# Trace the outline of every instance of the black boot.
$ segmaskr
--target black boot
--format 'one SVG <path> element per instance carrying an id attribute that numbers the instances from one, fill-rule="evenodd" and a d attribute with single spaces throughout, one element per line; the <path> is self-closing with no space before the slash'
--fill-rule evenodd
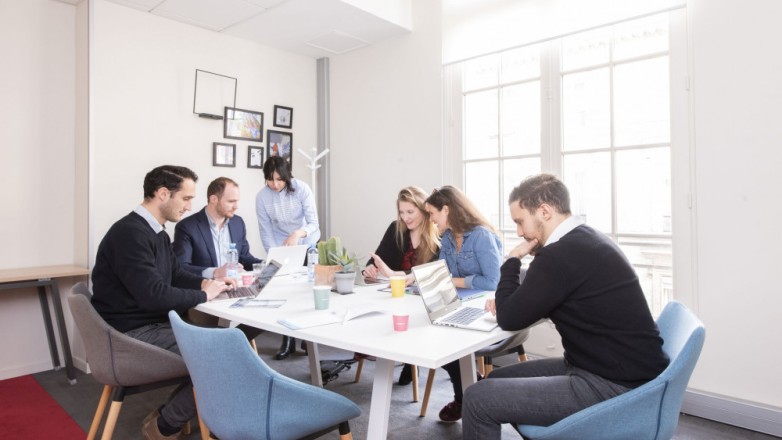
<path id="1" fill-rule="evenodd" d="M 277 360 L 283 360 L 296 351 L 295 343 L 295 339 L 287 336 L 283 336 L 282 343 L 279 351 L 276 353 L 275 358 Z"/>
<path id="2" fill-rule="evenodd" d="M 412 381 L 412 366 L 409 364 L 404 364 L 399 377 L 398 382 L 399 385 L 409 385 Z"/>

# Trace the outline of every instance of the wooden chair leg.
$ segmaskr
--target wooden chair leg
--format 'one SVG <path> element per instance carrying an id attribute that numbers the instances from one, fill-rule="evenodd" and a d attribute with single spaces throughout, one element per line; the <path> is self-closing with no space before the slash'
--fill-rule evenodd
<path id="1" fill-rule="evenodd" d="M 418 369 L 417 365 L 411 365 L 412 375 L 413 396 L 413 400 L 414 402 L 418 402 L 419 398 L 419 388 L 418 373 Z"/>
<path id="2" fill-rule="evenodd" d="M 101 439 L 104 440 L 110 440 L 113 434 L 123 402 L 114 400 L 111 404 L 106 422 Z"/>
<path id="3" fill-rule="evenodd" d="M 256 353 L 257 355 L 258 351 L 257 345 L 254 339 L 252 340 L 250 340 L 250 344 L 253 349 Z"/>
<path id="4" fill-rule="evenodd" d="M 185 423 L 182 429 L 182 434 L 185 435 L 190 435 L 192 431 L 191 430 L 191 426 L 190 421 L 189 421 Z"/>
<path id="5" fill-rule="evenodd" d="M 491 373 L 493 371 L 494 367 L 492 363 L 486 363 L 484 367 L 485 371 L 485 374 L 481 374 L 485 377 Z"/>
<path id="6" fill-rule="evenodd" d="M 94 440 L 98 431 L 101 422 L 109 399 L 112 391 L 112 387 L 108 385 L 105 385 L 98 404 L 87 438 L 87 440 Z"/>
<path id="7" fill-rule="evenodd" d="M 425 417 L 430 396 L 431 390 L 433 383 L 435 377 L 436 369 L 430 369 L 425 390 L 424 397 L 421 408 L 420 417 Z"/>
<path id="8" fill-rule="evenodd" d="M 360 357 L 357 362 L 357 367 L 355 376 L 354 381 L 354 383 L 358 383 L 360 380 L 361 373 L 363 368 L 364 358 Z"/>
<path id="9" fill-rule="evenodd" d="M 338 428 L 340 436 L 340 440 L 352 440 L 352 434 L 350 430 L 349 422 L 345 421 L 347 422 L 344 422 L 340 423 Z"/>
<path id="10" fill-rule="evenodd" d="M 487 374 L 485 365 L 485 358 L 482 356 L 477 356 L 476 359 L 477 368 L 480 375 L 485 377 Z"/>
<path id="11" fill-rule="evenodd" d="M 198 409 L 198 404 L 196 396 L 196 392 L 194 388 L 193 391 L 195 401 L 199 426 L 201 433 L 201 440 L 210 440 L 210 432 L 208 428 L 205 424 L 200 416 L 200 412 Z"/>
<path id="12" fill-rule="evenodd" d="M 528 360 L 526 353 L 523 353 L 518 355 L 519 362 L 524 362 Z"/>

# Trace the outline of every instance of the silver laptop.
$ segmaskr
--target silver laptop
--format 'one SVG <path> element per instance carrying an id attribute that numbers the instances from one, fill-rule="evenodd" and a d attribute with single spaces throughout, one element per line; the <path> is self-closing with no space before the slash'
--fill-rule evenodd
<path id="1" fill-rule="evenodd" d="M 267 260 L 275 260 L 281 263 L 282 267 L 277 273 L 277 275 L 285 275 L 297 272 L 303 272 L 307 270 L 304 264 L 308 247 L 307 245 L 296 245 L 294 246 L 282 246 L 270 248 L 267 254 Z"/>
<path id="2" fill-rule="evenodd" d="M 248 286 L 238 287 L 235 289 L 223 292 L 217 296 L 214 300 L 221 300 L 245 298 L 255 298 L 264 288 L 278 272 L 282 266 L 280 263 L 274 260 L 268 260 L 268 264 L 265 265 L 261 272 L 256 278 L 252 285 Z"/>
<path id="3" fill-rule="evenodd" d="M 438 260 L 433 262 L 413 267 L 412 271 L 415 277 L 422 298 L 430 320 L 434 324 L 483 331 L 490 331 L 497 327 L 496 318 L 482 308 L 465 306 L 458 295 L 447 266 L 445 260 Z"/>

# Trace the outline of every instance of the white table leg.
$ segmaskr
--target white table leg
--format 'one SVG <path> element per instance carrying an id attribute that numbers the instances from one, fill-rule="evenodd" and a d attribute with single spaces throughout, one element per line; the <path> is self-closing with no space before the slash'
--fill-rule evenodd
<path id="1" fill-rule="evenodd" d="M 369 440 L 384 440 L 387 436 L 393 380 L 393 375 L 394 361 L 386 359 L 377 358 L 371 399 L 367 438 Z"/>
<path id="2" fill-rule="evenodd" d="M 462 388 L 464 391 L 469 386 L 476 382 L 476 367 L 475 362 L 474 353 L 470 353 L 470 354 L 459 359 L 460 365 Z"/>
<path id="3" fill-rule="evenodd" d="M 318 344 L 306 340 L 306 344 L 308 353 L 308 357 L 311 375 L 311 383 L 316 386 L 323 387 L 321 371 L 320 366 L 320 360 L 318 348 Z"/>

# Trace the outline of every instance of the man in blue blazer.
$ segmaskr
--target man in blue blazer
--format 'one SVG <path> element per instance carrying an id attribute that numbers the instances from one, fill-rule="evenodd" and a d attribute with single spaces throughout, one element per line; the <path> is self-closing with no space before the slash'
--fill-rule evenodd
<path id="1" fill-rule="evenodd" d="M 245 223 L 242 218 L 235 214 L 240 197 L 238 184 L 230 178 L 220 177 L 210 183 L 207 190 L 207 205 L 200 211 L 176 224 L 173 246 L 175 254 L 182 268 L 194 274 L 207 278 L 219 279 L 226 276 L 226 253 L 230 243 L 235 243 L 239 256 L 239 263 L 247 270 L 252 270 L 252 265 L 263 261 L 251 255 L 246 235 Z"/>

